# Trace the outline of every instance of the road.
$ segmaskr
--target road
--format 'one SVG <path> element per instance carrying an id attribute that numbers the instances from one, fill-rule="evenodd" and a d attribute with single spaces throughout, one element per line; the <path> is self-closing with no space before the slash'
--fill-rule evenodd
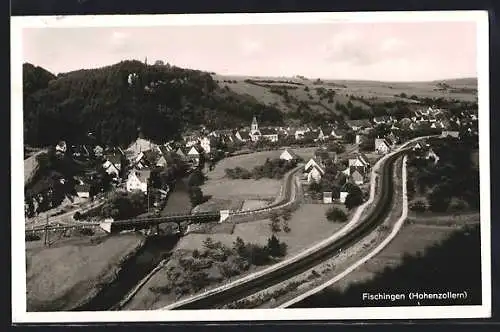
<path id="1" fill-rule="evenodd" d="M 407 177 L 407 170 L 406 166 L 407 162 L 407 156 L 405 155 L 403 159 L 402 174 L 402 213 L 393 227 L 389 235 L 375 248 L 342 272 L 326 282 L 278 306 L 278 308 L 287 308 L 321 291 L 337 282 L 349 274 L 363 264 L 374 257 L 384 249 L 396 236 L 402 227 L 408 215 Z"/>
<path id="2" fill-rule="evenodd" d="M 346 234 L 338 239 L 304 255 L 294 261 L 269 270 L 269 272 L 257 275 L 253 278 L 244 278 L 231 284 L 230 286 L 221 287 L 201 295 L 178 302 L 164 308 L 165 309 L 202 309 L 219 308 L 234 301 L 248 296 L 257 292 L 303 272 L 336 254 L 339 250 L 349 247 L 374 229 L 378 224 L 384 220 L 392 203 L 393 187 L 392 171 L 395 160 L 403 154 L 406 150 L 402 149 L 400 151 L 384 160 L 381 168 L 380 175 L 381 195 L 377 197 L 375 203 L 376 207 L 366 218 L 363 222 L 356 225 Z"/>

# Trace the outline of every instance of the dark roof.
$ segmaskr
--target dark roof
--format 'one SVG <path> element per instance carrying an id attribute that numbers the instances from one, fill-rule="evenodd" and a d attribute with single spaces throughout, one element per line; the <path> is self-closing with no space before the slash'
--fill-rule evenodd
<path id="1" fill-rule="evenodd" d="M 320 127 L 320 128 L 324 135 L 330 135 L 333 129 L 333 127 L 329 126 L 324 126 Z"/>
<path id="2" fill-rule="evenodd" d="M 261 135 L 274 135 L 278 133 L 274 130 L 270 128 L 262 128 L 261 130 L 260 128 Z"/>
<path id="3" fill-rule="evenodd" d="M 293 150 L 289 149 L 285 149 L 284 153 L 285 151 L 289 151 L 288 152 L 292 157 L 292 158 L 296 159 L 300 159 L 300 155 L 299 157 Z"/>
<path id="4" fill-rule="evenodd" d="M 88 184 L 83 184 L 81 185 L 79 184 L 75 186 L 76 193 L 77 192 L 89 192 L 91 188 L 92 187 Z"/>
<path id="5" fill-rule="evenodd" d="M 121 163 L 121 156 L 117 154 L 106 155 L 106 160 L 107 160 L 113 164 L 114 165 L 122 164 Z"/>
<path id="6" fill-rule="evenodd" d="M 239 132 L 241 139 L 250 139 L 250 135 L 248 131 L 244 130 L 240 130 Z"/>

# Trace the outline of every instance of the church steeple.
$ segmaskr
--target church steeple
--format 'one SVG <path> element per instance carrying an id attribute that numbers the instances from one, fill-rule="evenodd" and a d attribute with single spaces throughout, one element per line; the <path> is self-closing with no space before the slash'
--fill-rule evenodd
<path id="1" fill-rule="evenodd" d="M 258 124 L 255 116 L 254 116 L 252 121 L 251 128 L 251 132 L 259 131 L 258 130 Z"/>

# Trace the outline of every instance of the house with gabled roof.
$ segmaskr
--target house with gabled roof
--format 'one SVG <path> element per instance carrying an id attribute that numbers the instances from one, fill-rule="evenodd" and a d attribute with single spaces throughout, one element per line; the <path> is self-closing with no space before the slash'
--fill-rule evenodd
<path id="1" fill-rule="evenodd" d="M 390 117 L 388 116 L 382 116 L 378 117 L 374 117 L 373 119 L 373 123 L 376 125 L 381 124 L 385 124 L 390 122 Z"/>
<path id="2" fill-rule="evenodd" d="M 251 137 L 249 131 L 245 130 L 238 130 L 235 135 L 235 136 L 238 140 L 242 142 L 246 142 L 251 140 Z"/>
<path id="3" fill-rule="evenodd" d="M 294 134 L 296 140 L 299 140 L 304 138 L 306 133 L 310 131 L 310 128 L 306 127 L 300 127 L 302 128 L 298 128 L 293 132 L 293 136 Z"/>
<path id="4" fill-rule="evenodd" d="M 129 173 L 126 184 L 127 191 L 131 192 L 134 191 L 139 190 L 144 193 L 148 193 L 148 186 L 151 173 L 151 169 L 134 169 Z"/>
<path id="5" fill-rule="evenodd" d="M 281 152 L 280 159 L 288 161 L 297 161 L 301 159 L 293 150 L 289 149 L 285 149 L 282 153 Z"/>
<path id="6" fill-rule="evenodd" d="M 201 156 L 203 153 L 203 149 L 198 145 L 193 145 L 189 150 L 187 154 L 187 158 L 192 162 L 194 166 L 198 166 L 200 161 Z"/>
<path id="7" fill-rule="evenodd" d="M 65 141 L 62 140 L 58 142 L 58 143 L 55 147 L 55 151 L 56 153 L 60 153 L 62 154 L 66 153 L 67 149 L 67 145 Z"/>
<path id="8" fill-rule="evenodd" d="M 385 154 L 389 153 L 391 149 L 391 145 L 389 144 L 385 138 L 376 138 L 375 141 L 375 151 L 380 154 Z"/>
<path id="9" fill-rule="evenodd" d="M 368 128 L 372 127 L 372 125 L 370 121 L 366 119 L 361 119 L 359 120 L 347 120 L 346 123 L 352 130 L 357 131 L 364 128 Z"/>
<path id="10" fill-rule="evenodd" d="M 107 173 L 111 175 L 115 178 L 119 178 L 122 167 L 122 159 L 121 161 L 122 156 L 119 154 L 112 154 L 105 156 L 105 161 L 102 166 L 106 172 Z"/>
<path id="11" fill-rule="evenodd" d="M 260 130 L 261 136 L 261 137 L 272 142 L 277 142 L 278 140 L 278 132 L 270 128 L 263 128 Z"/>
<path id="12" fill-rule="evenodd" d="M 354 184 L 358 185 L 362 185 L 364 182 L 364 175 L 359 169 L 355 168 L 353 169 L 351 169 L 350 175 L 350 179 Z"/>
<path id="13" fill-rule="evenodd" d="M 307 183 L 311 184 L 313 182 L 319 182 L 324 174 L 325 172 L 323 168 L 313 159 L 310 159 L 308 163 L 305 166 L 305 171 L 307 182 Z"/>
<path id="14" fill-rule="evenodd" d="M 78 197 L 83 198 L 90 198 L 91 194 L 91 186 L 88 184 L 78 184 L 76 185 L 75 186 L 75 190 Z"/>
<path id="15" fill-rule="evenodd" d="M 187 157 L 187 153 L 183 147 L 179 147 L 175 152 L 180 158 L 181 156 L 181 159 L 185 160 Z"/>

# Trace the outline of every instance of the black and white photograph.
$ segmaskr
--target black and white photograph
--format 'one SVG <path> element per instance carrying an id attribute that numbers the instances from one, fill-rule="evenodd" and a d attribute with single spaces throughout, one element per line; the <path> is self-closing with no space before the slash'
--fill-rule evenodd
<path id="1" fill-rule="evenodd" d="M 392 12 L 72 16 L 13 17 L 11 30 L 12 254 L 13 322 L 79 322 L 196 321 L 485 318 L 491 316 L 488 13 L 479 11 L 452 11 L 444 12 Z"/>

